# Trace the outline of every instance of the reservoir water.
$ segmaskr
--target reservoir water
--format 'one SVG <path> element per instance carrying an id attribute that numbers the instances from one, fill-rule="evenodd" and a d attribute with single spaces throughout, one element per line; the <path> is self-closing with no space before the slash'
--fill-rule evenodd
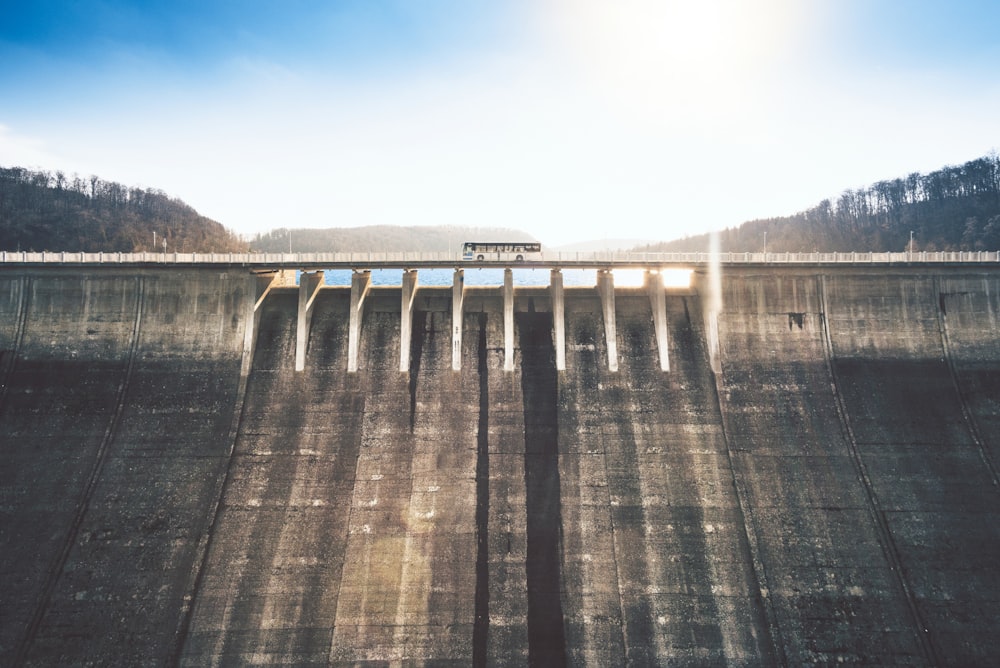
<path id="1" fill-rule="evenodd" d="M 466 268 L 465 273 L 465 286 L 503 286 L 503 268 Z M 550 281 L 550 270 L 546 268 L 513 268 L 514 286 L 548 286 Z M 418 284 L 425 286 L 450 286 L 453 280 L 453 269 L 419 269 Z M 563 270 L 564 286 L 592 286 L 596 284 L 596 270 Z M 372 271 L 372 286 L 397 286 L 402 284 L 402 269 L 380 269 Z M 325 284 L 333 286 L 350 286 L 352 271 L 348 270 L 326 270 L 325 275 Z"/>

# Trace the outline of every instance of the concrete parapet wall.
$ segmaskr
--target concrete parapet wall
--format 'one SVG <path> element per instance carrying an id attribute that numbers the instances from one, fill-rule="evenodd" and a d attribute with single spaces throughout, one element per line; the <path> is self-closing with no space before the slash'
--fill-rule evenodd
<path id="1" fill-rule="evenodd" d="M 988 664 L 1000 625 L 1000 586 L 993 572 L 1000 552 L 997 458 L 1000 454 L 1000 271 L 989 267 L 726 267 L 718 302 L 706 298 L 707 281 L 653 300 L 646 288 L 614 288 L 614 300 L 592 288 L 564 287 L 556 312 L 564 311 L 564 358 L 558 361 L 552 292 L 544 288 L 513 288 L 513 322 L 502 288 L 464 288 L 460 334 L 453 331 L 453 286 L 417 288 L 403 313 L 400 288 L 370 287 L 353 318 L 350 288 L 318 288 L 303 330 L 298 287 L 273 284 L 265 294 L 260 279 L 240 268 L 4 267 L 0 276 L 0 437 L 5 463 L 0 481 L 0 570 L 3 575 L 0 661 L 3 665 L 104 663 L 205 665 L 286 664 L 623 665 Z M 663 303 L 667 332 L 656 332 L 654 305 Z M 402 317 L 410 318 L 409 345 L 402 350 Z M 605 328 L 609 303 L 614 309 L 614 329 Z"/>

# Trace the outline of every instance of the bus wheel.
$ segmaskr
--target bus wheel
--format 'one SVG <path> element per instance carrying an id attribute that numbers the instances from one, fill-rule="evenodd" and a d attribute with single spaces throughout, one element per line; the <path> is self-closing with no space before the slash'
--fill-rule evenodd
<path id="1" fill-rule="evenodd" d="M 520 254 L 516 256 L 516 261 L 523 261 L 523 255 L 520 255 Z"/>
<path id="2" fill-rule="evenodd" d="M 481 254 L 477 256 L 477 260 L 479 261 L 483 261 L 484 259 L 484 255 L 481 255 Z"/>

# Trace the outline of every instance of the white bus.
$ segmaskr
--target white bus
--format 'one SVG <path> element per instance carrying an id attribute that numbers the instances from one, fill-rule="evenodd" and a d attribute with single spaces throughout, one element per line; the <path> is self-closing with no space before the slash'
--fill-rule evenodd
<path id="1" fill-rule="evenodd" d="M 541 249 L 541 244 L 537 242 L 464 242 L 463 247 L 463 260 L 490 261 L 522 261 L 534 259 L 540 259 Z"/>

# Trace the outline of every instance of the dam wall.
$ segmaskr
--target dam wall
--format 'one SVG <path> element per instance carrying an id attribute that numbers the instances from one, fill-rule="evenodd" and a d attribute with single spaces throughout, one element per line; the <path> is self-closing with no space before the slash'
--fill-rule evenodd
<path id="1" fill-rule="evenodd" d="M 4 382 L 0 415 L 0 440 L 3 444 L 2 568 L 4 597 L 0 663 L 67 664 L 98 656 L 136 665 L 153 656 L 169 656 L 181 623 L 228 459 L 231 423 L 238 401 L 249 276 L 220 280 L 219 274 L 145 273 L 44 274 L 4 277 Z"/>
<path id="2" fill-rule="evenodd" d="M 460 371 L 453 370 L 452 288 L 418 287 L 408 315 L 398 287 L 370 287 L 360 309 L 357 373 L 348 373 L 351 288 L 323 287 L 314 292 L 303 337 L 299 287 L 273 284 L 239 268 L 5 268 L 0 274 L 0 576 L 0 664 L 5 665 L 772 665 L 990 665 L 1000 624 L 1000 489 L 997 476 L 1000 416 L 1000 271 L 991 267 L 848 267 L 727 267 L 718 309 L 705 297 L 711 281 L 699 273 L 692 288 L 668 290 L 660 303 L 644 287 L 614 289 L 615 342 L 608 350 L 603 294 L 594 288 L 564 288 L 565 371 L 556 369 L 556 299 L 545 287 L 516 287 L 513 304 L 513 371 L 507 371 L 503 289 L 464 288 Z M 664 307 L 670 370 L 662 371 L 653 307 Z M 407 369 L 399 370 L 406 316 L 410 316 Z M 295 370 L 298 342 L 305 341 L 304 366 Z"/>

